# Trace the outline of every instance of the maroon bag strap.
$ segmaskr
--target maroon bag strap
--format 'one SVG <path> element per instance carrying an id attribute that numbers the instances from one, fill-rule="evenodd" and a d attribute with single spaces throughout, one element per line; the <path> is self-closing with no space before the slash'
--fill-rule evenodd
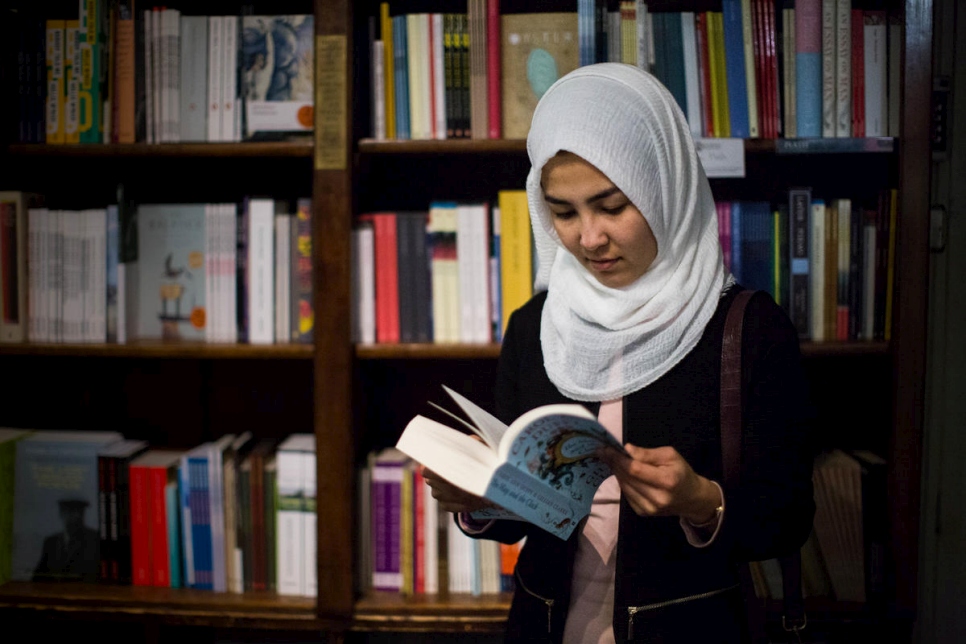
<path id="1" fill-rule="evenodd" d="M 720 396 L 721 443 L 724 482 L 730 486 L 737 485 L 740 477 L 741 463 L 742 405 L 741 343 L 744 315 L 747 304 L 756 291 L 752 290 L 742 290 L 737 294 L 730 307 L 726 318 L 722 344 Z M 782 624 L 784 629 L 798 635 L 807 623 L 802 599 L 800 550 L 779 559 L 783 580 L 783 609 Z M 743 564 L 740 568 L 740 575 L 746 598 L 752 637 L 756 641 L 763 642 L 767 640 L 763 606 L 755 595 L 749 567 Z"/>

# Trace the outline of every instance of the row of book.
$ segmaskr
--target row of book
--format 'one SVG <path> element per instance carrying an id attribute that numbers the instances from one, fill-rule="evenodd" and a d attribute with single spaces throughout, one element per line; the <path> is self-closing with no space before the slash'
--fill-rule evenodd
<path id="1" fill-rule="evenodd" d="M 301 198 L 294 202 L 248 197 L 242 203 L 110 205 L 86 210 L 47 209 L 40 195 L 10 191 L 0 193 L 0 215 L 4 224 L 0 233 L 0 320 L 0 342 L 124 343 L 136 339 L 183 339 L 192 341 L 263 344 L 312 342 L 313 314 L 311 271 L 311 199 Z"/>
<path id="2" fill-rule="evenodd" d="M 835 449 L 820 454 L 815 463 L 813 474 L 816 510 L 812 533 L 801 551 L 803 596 L 831 598 L 840 601 L 876 603 L 884 599 L 887 566 L 887 536 L 886 461 L 876 454 L 867 450 L 848 450 Z M 756 593 L 760 598 L 782 599 L 784 594 L 778 560 L 752 562 L 751 570 Z"/>
<path id="3" fill-rule="evenodd" d="M 424 480 L 417 463 L 394 447 L 369 453 L 365 468 L 361 468 L 358 475 L 360 536 L 359 561 L 357 583 L 362 591 L 375 590 L 414 594 L 463 593 L 474 595 L 512 592 L 515 587 L 513 572 L 523 541 L 513 544 L 502 544 L 494 541 L 471 539 L 460 530 L 450 513 L 441 511 Z"/>
<path id="4" fill-rule="evenodd" d="M 894 291 L 895 245 L 897 194 L 893 188 L 884 192 L 872 203 L 846 198 L 814 198 L 809 187 L 797 187 L 788 190 L 788 201 L 775 206 L 765 201 L 720 201 L 716 203 L 720 240 L 726 265 L 739 283 L 747 287 L 767 291 L 786 311 L 798 329 L 800 338 L 815 341 L 891 340 L 891 313 Z"/>
<path id="5" fill-rule="evenodd" d="M 361 215 L 353 231 L 353 333 L 355 341 L 365 343 L 498 343 L 510 313 L 529 299 L 536 270 L 525 190 L 504 190 L 491 202 L 432 201 L 426 211 L 388 211 Z M 767 291 L 786 310 L 803 339 L 812 341 L 889 340 L 895 256 L 896 190 L 885 191 L 873 205 L 847 198 L 818 198 L 807 186 L 789 189 L 786 202 L 775 204 L 765 201 L 718 201 L 717 206 L 719 233 L 725 264 L 742 286 Z"/>
<path id="6" fill-rule="evenodd" d="M 224 592 L 273 591 L 283 595 L 310 596 L 316 595 L 315 443 L 313 434 L 293 434 L 282 441 L 253 438 L 251 434 L 231 435 L 187 449 L 153 448 L 145 441 L 125 438 L 118 432 L 0 429 L 0 475 L 4 483 L 0 488 L 0 581 L 79 581 L 141 586 L 197 588 Z"/>
<path id="7" fill-rule="evenodd" d="M 553 81 L 577 67 L 598 62 L 623 62 L 650 71 L 669 88 L 685 114 L 695 137 L 771 138 L 896 136 L 898 132 L 898 78 L 901 31 L 885 11 L 860 8 L 850 0 L 723 0 L 720 11 L 651 12 L 642 0 L 607 3 L 600 0 L 580 0 L 574 12 L 501 13 L 500 0 L 468 0 L 466 13 L 406 13 L 381 2 L 379 15 L 370 18 L 370 77 L 372 136 L 377 139 L 525 138 L 536 102 Z"/>
<path id="8" fill-rule="evenodd" d="M 255 136 L 307 132 L 313 129 L 314 15 L 188 15 L 175 8 L 158 5 L 136 6 L 133 1 L 79 0 L 72 10 L 58 16 L 24 11 L 9 16 L 18 21 L 17 61 L 9 61 L 17 73 L 19 127 L 17 135 L 20 142 L 53 143 L 158 143 L 188 141 L 237 141 Z"/>

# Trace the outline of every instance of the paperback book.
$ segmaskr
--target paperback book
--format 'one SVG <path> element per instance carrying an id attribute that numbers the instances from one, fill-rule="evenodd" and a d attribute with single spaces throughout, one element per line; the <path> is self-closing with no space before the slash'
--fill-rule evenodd
<path id="1" fill-rule="evenodd" d="M 472 513 L 477 520 L 504 519 L 528 521 L 563 539 L 567 539 L 577 525 L 589 512 L 595 492 L 612 471 L 596 454 L 600 447 L 611 447 L 624 453 L 622 445 L 586 408 L 578 404 L 554 404 L 538 407 L 523 414 L 508 426 L 458 393 L 443 386 L 472 422 L 467 422 L 440 407 L 435 406 L 472 431 L 479 439 L 421 415 L 410 421 L 396 445 L 399 450 L 456 486 L 491 502 L 494 506 Z"/>

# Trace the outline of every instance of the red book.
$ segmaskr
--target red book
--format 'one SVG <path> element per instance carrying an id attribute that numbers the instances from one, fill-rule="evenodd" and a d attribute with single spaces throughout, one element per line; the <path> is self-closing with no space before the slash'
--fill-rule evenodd
<path id="1" fill-rule="evenodd" d="M 762 0 L 763 4 L 765 39 L 767 58 L 767 64 L 766 68 L 769 96 L 769 104 L 772 138 L 778 138 L 781 133 L 780 113 L 779 106 L 780 94 L 778 88 L 778 55 L 776 37 L 775 12 L 775 0 Z"/>
<path id="2" fill-rule="evenodd" d="M 425 575 L 427 563 L 425 548 L 425 501 L 426 485 L 418 467 L 413 467 L 413 500 L 414 522 L 414 548 L 413 552 L 414 568 L 414 592 L 418 594 L 425 593 Z"/>
<path id="3" fill-rule="evenodd" d="M 131 553 L 132 557 L 132 583 L 136 586 L 148 586 L 152 585 L 150 533 L 151 529 L 150 512 L 150 500 L 147 468 L 132 464 L 129 470 L 130 484 Z"/>
<path id="4" fill-rule="evenodd" d="M 167 530 L 167 515 L 165 499 L 165 488 L 168 481 L 168 471 L 166 467 L 150 467 L 149 472 L 150 516 L 151 523 L 150 534 L 152 585 L 160 587 L 171 587 L 169 548 Z"/>
<path id="5" fill-rule="evenodd" d="M 373 225 L 375 245 L 376 299 L 376 342 L 381 343 L 400 343 L 400 328 L 398 278 L 398 256 L 396 215 L 393 211 L 360 215 L 360 221 L 371 221 Z"/>
<path id="6" fill-rule="evenodd" d="M 486 0 L 486 36 L 487 73 L 488 129 L 488 139 L 502 139 L 502 121 L 501 106 L 502 102 L 501 85 L 501 29 L 500 0 Z"/>
<path id="7" fill-rule="evenodd" d="M 853 9 L 851 23 L 851 71 L 852 93 L 852 133 L 854 137 L 866 137 L 865 118 L 864 55 L 864 11 L 860 9 Z"/>

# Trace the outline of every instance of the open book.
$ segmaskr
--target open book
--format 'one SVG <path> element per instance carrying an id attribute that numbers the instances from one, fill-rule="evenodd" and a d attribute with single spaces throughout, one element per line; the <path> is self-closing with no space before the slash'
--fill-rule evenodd
<path id="1" fill-rule="evenodd" d="M 579 521 L 589 513 L 594 495 L 600 485 L 611 473 L 609 467 L 595 456 L 596 449 L 605 445 L 624 451 L 623 447 L 586 408 L 577 404 L 554 404 L 542 406 L 524 413 L 508 426 L 456 392 L 443 386 L 473 423 L 469 423 L 437 406 L 479 436 L 482 441 L 419 414 L 410 421 L 396 445 L 398 449 L 454 485 L 492 502 L 496 506 L 472 513 L 473 518 L 483 520 L 498 518 L 528 521 L 563 539 L 567 539 Z"/>

